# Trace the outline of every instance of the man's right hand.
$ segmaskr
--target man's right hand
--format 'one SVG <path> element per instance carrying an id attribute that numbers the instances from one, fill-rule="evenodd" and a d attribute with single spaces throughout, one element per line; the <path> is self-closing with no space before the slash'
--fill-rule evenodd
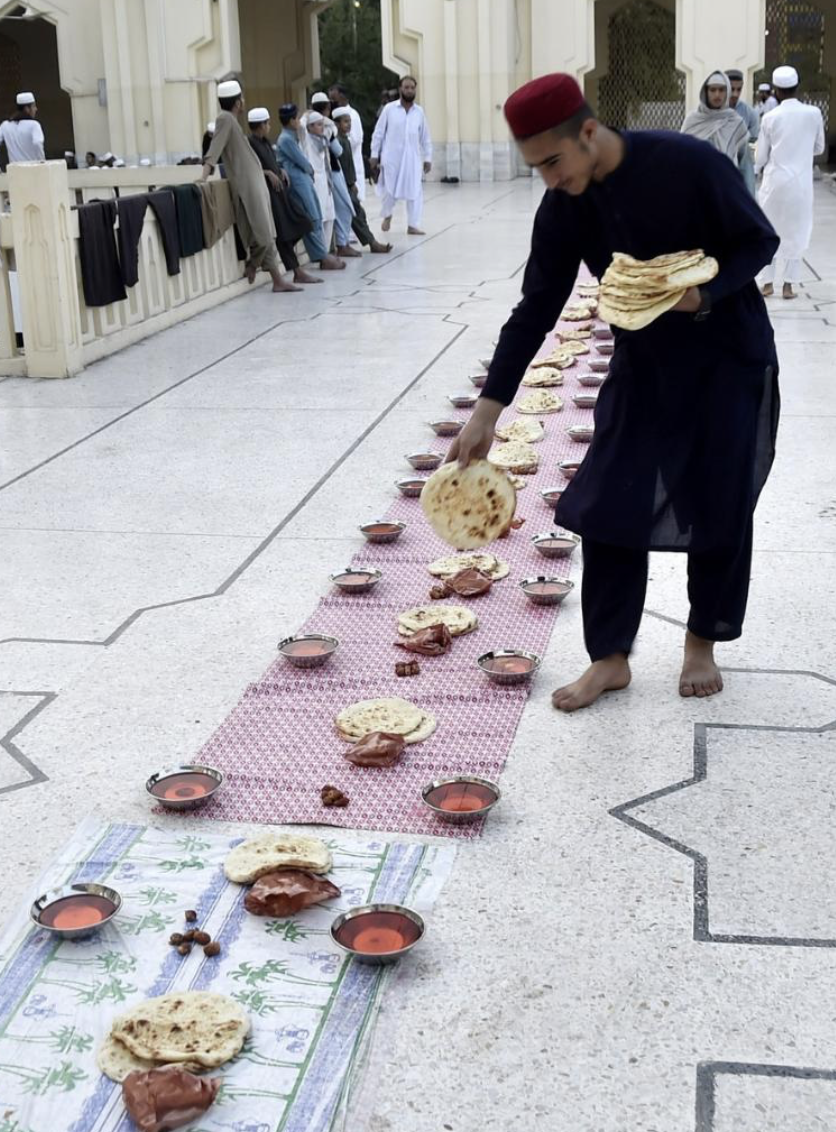
<path id="1" fill-rule="evenodd" d="M 452 444 L 445 462 L 458 461 L 460 467 L 464 468 L 473 460 L 486 458 L 494 440 L 496 423 L 504 407 L 500 402 L 481 397 L 477 402 L 470 419 L 458 437 Z"/>
<path id="2" fill-rule="evenodd" d="M 208 180 L 211 176 L 213 172 L 213 166 L 207 163 L 203 165 L 202 174 L 202 180 L 204 181 Z"/>

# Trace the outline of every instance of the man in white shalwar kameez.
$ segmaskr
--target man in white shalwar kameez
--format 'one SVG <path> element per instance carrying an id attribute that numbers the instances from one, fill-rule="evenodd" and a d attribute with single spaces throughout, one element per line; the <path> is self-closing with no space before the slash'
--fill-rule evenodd
<path id="1" fill-rule="evenodd" d="M 801 280 L 804 255 L 810 243 L 813 224 L 813 158 L 825 151 L 825 137 L 822 113 L 817 107 L 800 102 L 797 97 L 799 77 L 795 68 L 784 66 L 776 69 L 773 75 L 773 86 L 777 92 L 778 106 L 763 117 L 756 154 L 756 171 L 764 171 L 758 202 L 781 239 L 776 258 L 761 274 L 762 292 L 767 297 L 773 295 L 776 274 L 783 274 L 783 299 L 797 298 L 793 285 Z"/>
<path id="2" fill-rule="evenodd" d="M 431 172 L 432 143 L 429 129 L 423 109 L 415 102 L 417 82 L 407 75 L 399 83 L 400 99 L 383 107 L 371 141 L 371 163 L 373 172 L 379 168 L 379 178 L 375 189 L 382 200 L 382 231 L 389 231 L 395 204 L 399 199 L 407 202 L 408 234 L 424 235 L 420 227 L 423 205 L 422 175 Z"/>

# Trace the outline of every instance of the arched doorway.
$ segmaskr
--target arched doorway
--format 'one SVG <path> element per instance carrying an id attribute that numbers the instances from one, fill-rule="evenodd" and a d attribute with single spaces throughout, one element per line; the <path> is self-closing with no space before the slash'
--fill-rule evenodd
<path id="1" fill-rule="evenodd" d="M 24 9 L 20 8 L 0 20 L 0 120 L 15 111 L 15 94 L 22 89 L 31 90 L 36 94 L 40 119 L 45 135 L 45 153 L 47 158 L 61 158 L 67 150 L 75 152 L 71 98 L 61 87 L 59 65 L 56 26 L 48 20 L 27 15 Z"/>
<path id="2" fill-rule="evenodd" d="M 618 128 L 679 130 L 685 115 L 685 75 L 676 69 L 676 13 L 674 0 L 598 0 L 595 7 L 596 67 L 586 78 L 586 93 L 597 108 L 601 121 Z"/>
<path id="3" fill-rule="evenodd" d="M 775 67 L 786 64 L 796 67 L 801 78 L 803 99 L 819 107 L 822 111 L 827 135 L 832 139 L 835 122 L 831 122 L 832 74 L 836 72 L 836 3 L 813 3 L 808 0 L 767 0 L 766 13 L 765 66 L 755 77 L 756 83 L 769 82 Z"/>

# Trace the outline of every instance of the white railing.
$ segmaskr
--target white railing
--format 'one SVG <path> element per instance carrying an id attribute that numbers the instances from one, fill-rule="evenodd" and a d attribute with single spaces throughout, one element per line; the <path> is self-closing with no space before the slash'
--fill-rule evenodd
<path id="1" fill-rule="evenodd" d="M 146 211 L 138 248 L 140 278 L 124 300 L 102 307 L 86 307 L 83 294 L 80 263 L 77 206 L 91 200 L 146 192 L 172 185 L 195 183 L 200 178 L 200 166 L 159 167 L 68 171 L 63 161 L 13 165 L 0 180 L 0 375 L 21 374 L 36 377 L 70 377 L 88 364 L 248 289 L 237 257 L 233 229 L 229 229 L 214 246 L 180 261 L 180 274 L 169 277 L 157 222 L 150 206 Z M 8 270 L 16 269 L 20 295 L 23 347 L 16 346 Z"/>

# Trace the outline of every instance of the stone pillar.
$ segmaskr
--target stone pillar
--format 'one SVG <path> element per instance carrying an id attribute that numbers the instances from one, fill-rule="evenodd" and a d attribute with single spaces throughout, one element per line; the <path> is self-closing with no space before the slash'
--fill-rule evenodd
<path id="1" fill-rule="evenodd" d="M 9 164 L 8 177 L 15 259 L 20 289 L 22 322 L 27 376 L 43 378 L 60 378 L 73 376 L 83 368 L 81 334 L 73 229 L 70 208 L 67 169 L 63 160 L 41 163 Z"/>
<path id="2" fill-rule="evenodd" d="M 561 0 L 557 3 L 552 0 L 531 0 L 531 78 L 554 72 L 566 72 L 575 76 L 583 86 L 582 77 L 595 66 L 595 0 Z"/>
<path id="3" fill-rule="evenodd" d="M 708 75 L 716 69 L 740 69 L 748 77 L 744 88 L 750 91 L 753 74 L 763 65 L 765 36 L 765 0 L 677 0 L 677 53 L 676 64 L 686 75 L 686 110 L 690 111 L 698 105 L 700 89 Z"/>

